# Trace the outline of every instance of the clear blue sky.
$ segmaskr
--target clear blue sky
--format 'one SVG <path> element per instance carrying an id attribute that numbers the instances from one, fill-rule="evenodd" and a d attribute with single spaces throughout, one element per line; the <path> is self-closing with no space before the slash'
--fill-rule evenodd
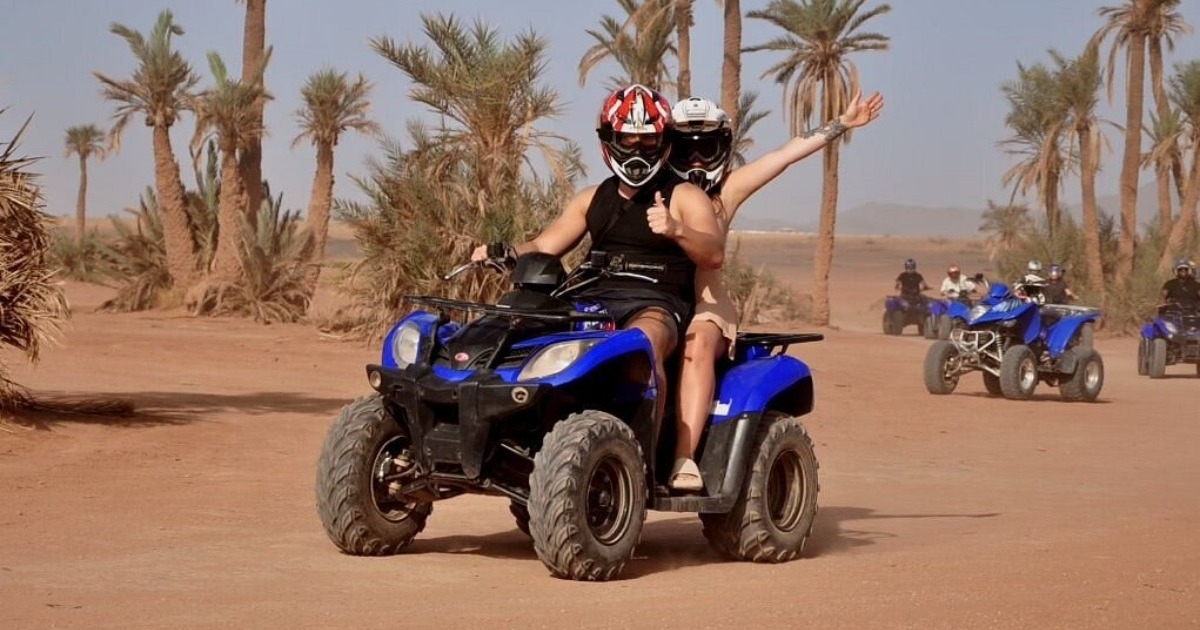
<path id="1" fill-rule="evenodd" d="M 1095 9 L 1119 0 L 891 0 L 892 12 L 871 21 L 870 29 L 891 37 L 891 50 L 854 56 L 866 88 L 883 92 L 888 101 L 882 118 L 857 136 L 842 157 L 841 206 L 845 210 L 872 201 L 931 206 L 982 207 L 988 199 L 1007 199 L 999 178 L 1012 161 L 995 146 L 1007 134 L 1002 122 L 1007 108 L 998 86 L 1015 76 L 1016 63 L 1046 60 L 1047 47 L 1075 56 L 1100 24 Z M 617 71 L 610 61 L 598 68 L 583 89 L 578 86 L 576 64 L 593 41 L 586 33 L 604 15 L 622 15 L 613 0 L 324 0 L 269 0 L 267 41 L 276 48 L 266 80 L 275 97 L 265 110 L 270 134 L 264 145 L 264 172 L 289 209 L 306 207 L 315 157 L 307 145 L 291 149 L 300 87 L 311 72 L 323 66 L 364 73 L 375 85 L 373 114 L 387 132 L 403 138 L 406 121 L 427 114 L 406 97 L 410 86 L 404 75 L 368 49 L 367 40 L 380 34 L 421 43 L 420 14 L 441 11 L 472 21 L 479 18 L 509 36 L 531 29 L 551 42 L 546 82 L 557 89 L 567 106 L 563 117 L 544 126 L 579 140 L 589 160 L 589 181 L 606 176 L 594 139 L 593 118 L 606 78 Z M 40 155 L 49 212 L 73 214 L 77 181 L 77 161 L 63 157 L 63 138 L 66 127 L 92 122 L 108 128 L 114 107 L 101 99 L 92 70 L 123 78 L 131 73 L 134 61 L 123 40 L 107 31 L 113 21 L 147 32 L 161 8 L 170 8 L 187 33 L 176 42 L 207 82 L 210 76 L 203 55 L 215 49 L 231 68 L 240 68 L 243 7 L 232 0 L 0 0 L 0 14 L 5 15 L 5 55 L 0 56 L 0 105 L 11 108 L 0 120 L 0 135 L 6 139 L 29 113 L 35 118 L 22 146 L 26 153 Z M 90 166 L 89 216 L 103 217 L 135 204 L 139 192 L 154 182 L 149 131 L 138 123 L 128 128 L 121 153 Z M 820 188 L 819 156 L 795 166 L 748 203 L 744 215 L 806 221 L 816 218 Z M 718 96 L 722 18 L 715 2 L 698 0 L 693 38 L 693 86 L 696 94 Z M 780 57 L 766 52 L 744 55 L 743 89 L 760 92 L 759 106 L 773 112 L 754 129 L 757 146 L 751 157 L 787 138 L 780 105 L 781 87 L 759 75 Z M 348 136 L 337 149 L 335 196 L 359 197 L 346 173 L 362 173 L 365 159 L 378 153 L 374 141 Z M 763 43 L 775 35 L 775 28 L 760 20 L 744 20 L 744 45 Z M 173 134 L 187 184 L 192 180 L 185 147 L 193 126 L 189 116 Z M 1099 181 L 1100 195 L 1115 192 L 1119 156 L 1108 154 Z M 1200 34 L 1183 37 L 1169 63 L 1200 58 Z M 1181 10 L 1191 24 L 1200 26 L 1200 1 L 1188 0 Z M 1070 180 L 1063 197 L 1077 200 L 1077 180 Z M 765 6 L 765 1 L 741 0 L 744 12 Z M 1105 116 L 1123 121 L 1123 112 L 1102 104 Z"/>

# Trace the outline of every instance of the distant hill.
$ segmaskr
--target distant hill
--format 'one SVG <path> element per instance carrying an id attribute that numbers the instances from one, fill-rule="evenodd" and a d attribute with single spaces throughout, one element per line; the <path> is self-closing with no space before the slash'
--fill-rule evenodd
<path id="1" fill-rule="evenodd" d="M 837 230 L 839 234 L 859 235 L 978 237 L 984 208 L 931 207 L 875 202 L 870 202 L 856 207 L 840 210 L 838 217 Z M 743 216 L 736 220 L 734 229 L 748 231 L 773 231 L 818 232 L 818 221 L 796 222 L 770 218 L 754 218 Z M 1138 222 L 1141 227 L 1157 217 L 1157 197 L 1155 184 L 1151 182 L 1141 186 L 1138 198 Z M 1097 204 L 1101 211 L 1113 216 L 1120 216 L 1120 195 L 1115 193 L 1098 197 Z M 1067 203 L 1065 211 L 1076 219 L 1081 219 L 1081 203 Z M 1179 199 L 1174 198 L 1174 209 L 1178 211 Z M 1039 217 L 1042 212 L 1038 209 L 1033 216 Z"/>

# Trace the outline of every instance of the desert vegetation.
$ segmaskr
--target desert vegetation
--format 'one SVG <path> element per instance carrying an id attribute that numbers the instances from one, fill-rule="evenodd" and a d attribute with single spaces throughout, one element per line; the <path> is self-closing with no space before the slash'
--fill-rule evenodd
<path id="1" fill-rule="evenodd" d="M 367 45 L 412 84 L 408 96 L 433 114 L 407 123 L 403 135 L 392 135 L 371 114 L 374 83 L 352 69 L 316 68 L 301 89 L 296 144 L 311 143 L 317 154 L 305 213 L 290 209 L 262 178 L 262 137 L 272 127 L 263 106 L 274 97 L 264 78 L 271 61 L 265 0 L 238 0 L 244 8 L 242 59 L 236 66 L 211 53 L 202 63 L 179 52 L 178 38 L 192 37 L 167 9 L 146 28 L 114 23 L 108 29 L 128 47 L 128 66 L 94 69 L 102 98 L 112 105 L 111 125 L 80 124 L 66 130 L 65 152 L 78 160 L 80 177 L 74 230 L 52 232 L 49 251 L 60 276 L 115 286 L 118 294 L 103 306 L 114 311 L 185 307 L 193 315 L 234 315 L 265 322 L 306 320 L 321 277 L 344 293 L 339 311 L 319 324 L 372 339 L 403 311 L 402 294 L 432 292 L 479 299 L 496 297 L 502 279 L 481 273 L 465 282 L 445 283 L 428 261 L 462 259 L 476 242 L 526 239 L 545 225 L 575 188 L 588 182 L 579 145 L 547 131 L 548 121 L 563 114 L 561 87 L 548 84 L 544 72 L 551 44 L 535 31 L 510 36 L 481 21 L 469 25 L 450 13 L 422 17 L 424 40 L 396 41 L 384 32 Z M 1159 279 L 1172 260 L 1196 251 L 1196 208 L 1200 199 L 1200 61 L 1172 60 L 1175 40 L 1193 34 L 1175 0 L 1126 0 L 1098 10 L 1095 35 L 1077 55 L 1050 48 L 1044 60 L 1018 60 L 1015 76 L 999 84 L 1010 109 L 1004 121 L 1011 133 L 996 148 L 1013 156 L 1012 168 L 996 176 L 1013 191 L 1010 199 L 992 204 L 981 227 L 999 271 L 1006 276 L 1028 257 L 1064 264 L 1085 297 L 1105 308 L 1111 329 L 1128 329 L 1152 304 Z M 861 0 L 775 0 L 747 12 L 735 0 L 724 0 L 720 102 L 735 120 L 735 164 L 743 164 L 754 149 L 753 126 L 773 113 L 756 109 L 758 92 L 741 90 L 741 55 L 769 54 L 774 64 L 761 76 L 780 87 L 783 117 L 794 134 L 834 117 L 860 83 L 854 59 L 864 53 L 887 53 L 890 37 L 873 29 L 893 7 Z M 578 62 L 578 82 L 601 81 L 608 86 L 638 81 L 683 98 L 691 93 L 691 32 L 696 20 L 693 0 L 619 0 L 584 34 L 592 43 Z M 851 139 L 849 135 L 823 149 L 821 211 L 811 279 L 804 295 L 732 255 L 724 271 L 743 307 L 768 294 L 778 303 L 749 319 L 804 316 L 819 327 L 830 322 L 829 275 L 836 244 L 840 152 Z M 155 165 L 151 184 L 102 235 L 85 223 L 89 165 L 120 150 L 124 129 L 139 121 L 150 128 Z M 338 141 L 351 132 L 378 139 L 377 157 L 350 179 L 359 201 L 334 196 Z M 325 253 L 331 219 L 350 225 L 359 251 L 351 265 L 330 266 Z M 1116 168 L 1115 149 L 1120 148 L 1121 206 L 1115 215 L 1096 205 L 1095 175 L 1104 167 Z M 1136 225 L 1137 177 L 1144 169 L 1155 173 L 1158 213 L 1153 225 Z M 775 36 L 763 42 L 742 42 L 743 18 L 768 24 Z M 1124 124 L 1099 118 L 1097 104 L 1106 97 L 1125 105 Z M 1077 190 L 1084 202 L 1078 220 L 1065 212 L 1062 195 Z M 171 142 L 170 130 L 183 124 L 195 130 L 186 151 Z"/>

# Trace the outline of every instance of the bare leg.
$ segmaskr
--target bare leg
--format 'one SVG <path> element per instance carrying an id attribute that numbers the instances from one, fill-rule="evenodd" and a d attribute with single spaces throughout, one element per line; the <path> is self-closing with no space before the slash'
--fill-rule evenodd
<path id="1" fill-rule="evenodd" d="M 689 327 L 686 333 L 678 403 L 676 459 L 693 459 L 699 440 L 709 416 L 715 390 L 715 363 L 726 350 L 727 342 L 720 329 L 711 321 L 695 321 Z"/>
<path id="2" fill-rule="evenodd" d="M 673 317 L 664 310 L 657 308 L 650 308 L 639 312 L 630 319 L 624 328 L 640 329 L 649 339 L 654 353 L 657 394 L 656 403 L 657 418 L 661 419 L 664 415 L 668 393 L 667 382 L 664 368 L 665 360 L 674 350 L 678 342 L 677 327 Z"/>

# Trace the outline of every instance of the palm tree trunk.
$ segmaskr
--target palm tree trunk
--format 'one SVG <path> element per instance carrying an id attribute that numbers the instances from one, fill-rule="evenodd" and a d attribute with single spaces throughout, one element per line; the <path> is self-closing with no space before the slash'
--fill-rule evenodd
<path id="1" fill-rule="evenodd" d="M 676 20 L 678 63 L 677 94 L 677 100 L 681 100 L 692 96 L 690 62 L 690 29 L 693 19 L 693 0 L 676 0 L 675 15 Z"/>
<path id="2" fill-rule="evenodd" d="M 1059 206 L 1058 191 L 1060 177 L 1059 174 L 1059 164 L 1057 159 L 1055 159 L 1053 168 L 1047 173 L 1046 190 L 1044 202 L 1046 211 L 1050 237 L 1052 238 L 1058 233 L 1061 226 L 1061 211 Z"/>
<path id="3" fill-rule="evenodd" d="M 246 13 L 244 23 L 243 58 L 242 78 L 246 80 L 261 69 L 265 52 L 265 10 L 266 0 L 246 0 Z M 246 212 L 253 221 L 256 217 L 263 198 L 261 162 L 262 158 L 261 137 L 255 137 L 248 142 L 242 153 L 239 166 L 246 193 Z M 256 124 L 262 126 L 266 99 L 259 99 L 256 104 Z"/>
<path id="4" fill-rule="evenodd" d="M 1158 272 L 1160 276 L 1165 275 L 1170 271 L 1173 257 L 1183 252 L 1183 248 L 1189 237 L 1197 219 L 1197 206 L 1200 201 L 1200 138 L 1195 138 L 1193 142 L 1193 156 L 1191 173 L 1188 182 L 1186 195 L 1182 202 L 1179 214 L 1172 227 L 1158 265 Z"/>
<path id="5" fill-rule="evenodd" d="M 310 298 L 315 292 L 324 256 L 330 217 L 334 179 L 333 171 L 334 159 L 332 146 L 327 143 L 317 143 L 317 164 L 307 216 L 307 230 L 312 240 L 309 260 L 310 264 L 306 272 L 306 284 Z"/>
<path id="6" fill-rule="evenodd" d="M 76 220 L 76 240 L 77 246 L 82 246 L 84 240 L 86 227 L 86 193 L 88 180 L 87 169 L 87 157 L 85 153 L 81 152 L 79 156 L 80 168 L 80 177 L 77 197 Z"/>
<path id="7" fill-rule="evenodd" d="M 1101 305 L 1105 304 L 1106 294 L 1100 246 L 1099 227 L 1095 182 L 1098 167 L 1096 158 L 1095 131 L 1089 124 L 1077 129 L 1080 143 L 1082 202 L 1082 217 L 1084 237 L 1085 261 L 1090 286 L 1098 292 Z"/>
<path id="8" fill-rule="evenodd" d="M 823 172 L 822 203 L 820 212 L 818 241 L 814 255 L 813 278 L 813 324 L 819 326 L 829 326 L 831 315 L 829 291 L 829 276 L 832 265 L 835 239 L 839 173 L 839 147 L 836 140 L 825 147 L 823 158 Z"/>
<path id="9" fill-rule="evenodd" d="M 174 157 L 169 134 L 169 127 L 157 126 L 152 129 L 157 194 L 162 213 L 164 243 L 168 269 L 176 290 L 185 291 L 199 279 L 197 256 L 194 249 L 190 223 L 185 204 L 184 190 L 180 177 L 178 165 Z"/>
<path id="10" fill-rule="evenodd" d="M 1172 217 L 1172 204 L 1170 186 L 1170 177 L 1174 172 L 1182 196 L 1182 171 L 1178 153 L 1173 151 L 1172 163 L 1169 168 L 1156 169 L 1158 212 L 1158 224 L 1160 233 L 1165 234 L 1171 229 Z M 1152 94 L 1155 102 L 1157 119 L 1161 122 L 1170 116 L 1170 107 L 1165 90 L 1163 79 L 1163 58 L 1161 42 L 1158 38 L 1149 38 L 1148 43 Z"/>
<path id="11" fill-rule="evenodd" d="M 740 0 L 724 0 L 724 30 L 723 61 L 721 85 L 721 106 L 729 116 L 733 125 L 737 124 L 739 114 L 738 109 L 740 94 L 741 52 L 742 26 L 740 8 Z"/>
<path id="12" fill-rule="evenodd" d="M 213 274 L 219 282 L 227 283 L 239 280 L 243 273 L 241 253 L 244 242 L 242 222 L 246 206 L 246 194 L 244 184 L 241 178 L 235 148 L 228 146 L 222 146 L 221 185 L 218 214 L 218 241 L 213 264 Z"/>
<path id="13" fill-rule="evenodd" d="M 1131 36 L 1129 46 L 1129 70 L 1127 90 L 1127 119 L 1125 129 L 1125 142 L 1120 180 L 1121 214 L 1121 232 L 1119 240 L 1116 281 L 1117 287 L 1123 290 L 1129 287 L 1133 275 L 1137 224 L 1137 202 L 1140 168 L 1145 72 L 1145 59 L 1146 39 L 1144 34 L 1136 33 Z"/>

